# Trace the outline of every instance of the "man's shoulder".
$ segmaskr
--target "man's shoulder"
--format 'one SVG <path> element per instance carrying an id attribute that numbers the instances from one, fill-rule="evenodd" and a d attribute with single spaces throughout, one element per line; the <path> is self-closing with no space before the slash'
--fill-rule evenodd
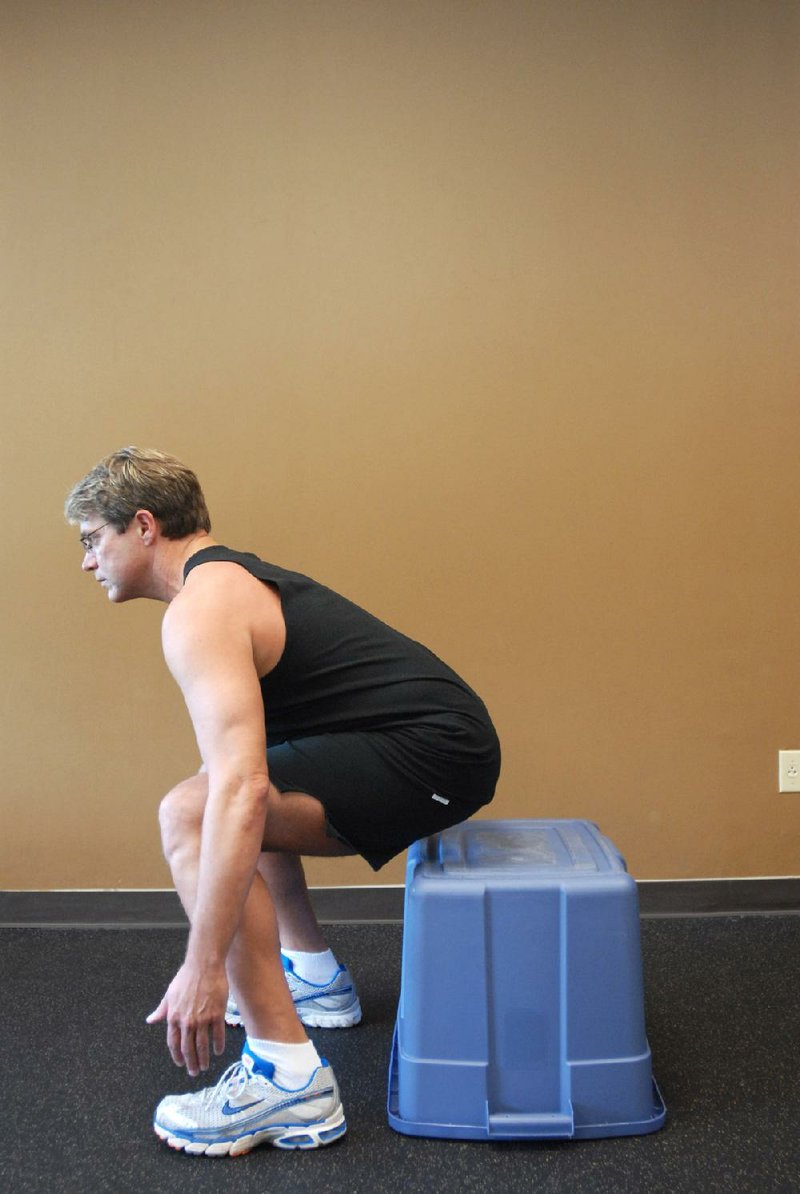
<path id="1" fill-rule="evenodd" d="M 210 618 L 234 618 L 238 616 L 247 617 L 250 606 L 262 596 L 265 586 L 237 564 L 229 561 L 214 561 L 194 569 L 189 573 L 183 586 L 168 607 L 164 620 L 167 627 Z"/>
<path id="2" fill-rule="evenodd" d="M 276 592 L 237 564 L 229 561 L 214 561 L 194 569 L 188 574 L 185 585 L 169 605 L 162 623 L 162 642 L 165 656 L 218 647 L 222 651 L 234 643 L 247 639 L 255 656 L 271 657 L 275 650 L 274 644 L 282 642 L 285 632 L 280 600 Z"/>

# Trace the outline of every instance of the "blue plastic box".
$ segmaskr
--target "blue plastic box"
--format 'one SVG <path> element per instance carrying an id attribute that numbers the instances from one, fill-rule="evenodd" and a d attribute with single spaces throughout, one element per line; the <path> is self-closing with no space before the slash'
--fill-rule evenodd
<path id="1" fill-rule="evenodd" d="M 479 1139 L 585 1138 L 649 1133 L 663 1126 L 666 1111 L 653 1077 L 645 1026 L 637 889 L 618 850 L 588 821 L 469 821 L 413 845 L 407 861 L 401 993 L 389 1077 L 388 1122 L 397 1131 L 410 1135 Z"/>

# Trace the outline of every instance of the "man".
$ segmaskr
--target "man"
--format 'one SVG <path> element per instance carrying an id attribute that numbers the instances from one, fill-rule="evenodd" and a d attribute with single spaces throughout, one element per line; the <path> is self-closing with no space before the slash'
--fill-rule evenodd
<path id="1" fill-rule="evenodd" d="M 156 1133 L 175 1148 L 206 1155 L 236 1155 L 266 1141 L 281 1147 L 318 1147 L 341 1137 L 347 1128 L 335 1077 L 306 1034 L 305 1026 L 347 1027 L 358 1023 L 362 1013 L 351 978 L 329 950 L 311 907 L 300 856 L 363 855 L 376 870 L 414 841 L 462 820 L 492 798 L 499 770 L 499 744 L 484 705 L 460 678 L 426 649 L 315 581 L 215 543 L 203 494 L 194 473 L 170 455 L 129 447 L 107 457 L 73 488 L 66 501 L 66 519 L 79 524 L 84 567 L 117 603 L 144 597 L 167 603 L 162 630 L 163 655 L 187 702 L 202 761 L 200 771 L 167 794 L 159 810 L 164 851 L 190 924 L 185 960 L 148 1022 L 165 1021 L 172 1059 L 195 1077 L 224 1049 L 225 1023 L 244 1023 L 247 1037 L 241 1061 L 228 1069 L 213 1089 L 162 1099 L 153 1118 Z"/>

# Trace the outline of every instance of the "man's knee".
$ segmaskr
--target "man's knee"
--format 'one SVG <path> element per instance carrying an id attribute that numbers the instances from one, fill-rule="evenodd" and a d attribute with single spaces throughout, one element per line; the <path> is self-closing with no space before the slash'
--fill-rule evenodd
<path id="1" fill-rule="evenodd" d="M 169 860 L 172 854 L 190 839 L 199 835 L 208 794 L 207 775 L 199 774 L 177 784 L 162 800 L 159 809 L 159 821 L 164 855 Z"/>

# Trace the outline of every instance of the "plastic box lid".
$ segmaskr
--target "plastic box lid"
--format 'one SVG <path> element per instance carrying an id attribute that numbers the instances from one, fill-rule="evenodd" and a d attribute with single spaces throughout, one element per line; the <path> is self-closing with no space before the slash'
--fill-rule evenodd
<path id="1" fill-rule="evenodd" d="M 419 877 L 431 878 L 469 875 L 476 878 L 489 876 L 553 878 L 617 875 L 627 872 L 625 860 L 614 845 L 589 821 L 564 820 L 532 821 L 509 820 L 487 821 L 473 820 L 454 827 L 417 844 L 410 857 Z"/>

